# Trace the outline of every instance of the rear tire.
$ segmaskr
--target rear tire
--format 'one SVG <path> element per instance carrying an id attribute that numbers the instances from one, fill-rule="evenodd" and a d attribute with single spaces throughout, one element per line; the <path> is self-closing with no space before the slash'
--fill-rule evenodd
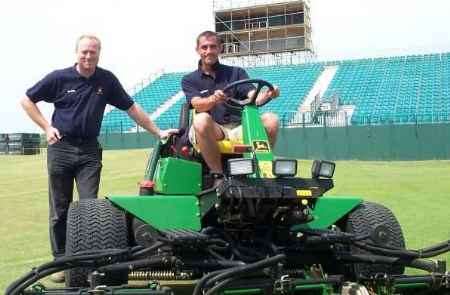
<path id="1" fill-rule="evenodd" d="M 108 200 L 102 199 L 86 199 L 71 203 L 68 214 L 67 221 L 66 244 L 66 255 L 71 255 L 81 251 L 85 251 L 107 249 L 123 249 L 128 247 L 128 235 L 126 217 L 124 212 L 119 210 L 111 204 Z M 67 287 L 84 287 L 89 286 L 88 275 L 93 270 L 89 268 L 73 268 L 65 272 L 65 281 Z M 102 282 L 108 285 L 119 285 L 127 283 L 128 279 L 128 271 L 119 271 L 121 272 L 107 273 Z"/>
<path id="2" fill-rule="evenodd" d="M 401 227 L 394 215 L 389 209 L 379 204 L 368 202 L 363 202 L 350 213 L 345 223 L 345 231 L 360 236 L 371 234 L 376 227 L 382 225 L 381 233 L 384 237 L 381 245 L 405 249 L 405 243 Z M 348 266 L 349 274 L 352 279 L 355 279 L 361 276 L 366 277 L 370 277 L 378 273 L 397 274 L 403 274 L 404 270 L 404 266 L 397 265 L 393 266 L 385 264 L 375 264 L 357 263 Z M 370 254 L 368 252 L 352 246 L 350 249 L 353 254 Z M 362 241 L 365 242 L 376 243 L 371 237 Z"/>

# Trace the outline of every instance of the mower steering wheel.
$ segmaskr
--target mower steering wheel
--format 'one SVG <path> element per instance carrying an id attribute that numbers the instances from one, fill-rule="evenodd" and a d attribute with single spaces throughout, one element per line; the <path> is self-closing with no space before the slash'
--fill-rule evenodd
<path id="1" fill-rule="evenodd" d="M 251 97 L 241 100 L 237 99 L 233 97 L 228 97 L 224 102 L 226 106 L 236 109 L 241 109 L 245 106 L 251 104 L 255 104 L 257 98 L 262 88 L 265 86 L 269 88 L 269 90 L 275 90 L 272 84 L 264 80 L 260 79 L 245 79 L 243 80 L 236 81 L 227 85 L 223 90 L 224 93 L 232 89 L 236 89 L 237 86 L 245 84 L 256 84 L 256 90 Z M 273 99 L 270 98 L 262 104 L 257 107 L 261 107 Z"/>

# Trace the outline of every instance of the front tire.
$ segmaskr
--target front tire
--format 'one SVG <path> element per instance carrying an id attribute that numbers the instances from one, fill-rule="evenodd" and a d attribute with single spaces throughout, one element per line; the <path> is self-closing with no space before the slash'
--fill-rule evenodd
<path id="1" fill-rule="evenodd" d="M 82 251 L 86 251 L 108 249 L 123 249 L 128 247 L 128 233 L 125 213 L 116 208 L 107 199 L 86 199 L 71 203 L 68 214 L 67 220 L 66 243 L 65 255 L 72 255 Z M 86 268 L 73 268 L 65 271 L 65 281 L 67 287 L 84 287 L 89 286 L 88 275 L 94 269 Z M 102 283 L 109 285 L 119 285 L 127 283 L 128 279 L 128 271 L 119 271 L 121 272 L 107 273 Z"/>
<path id="2" fill-rule="evenodd" d="M 401 227 L 394 215 L 389 209 L 379 204 L 368 202 L 363 202 L 351 212 L 345 222 L 345 231 L 360 236 L 369 235 L 373 233 L 374 229 L 383 224 L 380 234 L 384 237 L 381 245 L 405 249 L 405 243 Z M 352 279 L 356 279 L 359 277 L 370 277 L 378 273 L 395 274 L 403 274 L 404 270 L 404 266 L 398 265 L 358 263 L 349 265 L 349 274 Z M 370 253 L 355 247 L 350 247 L 351 252 L 355 254 L 368 254 Z M 363 242 L 376 243 L 371 237 L 362 241 Z"/>

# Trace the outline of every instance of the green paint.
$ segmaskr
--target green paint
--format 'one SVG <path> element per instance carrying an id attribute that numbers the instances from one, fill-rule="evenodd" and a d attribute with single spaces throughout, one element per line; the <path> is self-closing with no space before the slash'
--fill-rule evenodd
<path id="1" fill-rule="evenodd" d="M 307 159 L 351 160 L 380 160 L 384 161 L 399 160 L 419 160 L 442 159 L 450 159 L 450 124 L 395 124 L 339 127 L 295 128 L 280 128 L 275 149 L 276 154 L 294 158 Z"/>
<path id="2" fill-rule="evenodd" d="M 242 113 L 243 140 L 245 144 L 250 145 L 254 147 L 256 142 L 263 142 L 267 143 L 268 151 L 264 149 L 259 150 L 255 150 L 255 155 L 258 160 L 267 161 L 273 161 L 273 154 L 268 143 L 269 143 L 266 131 L 260 118 L 260 115 L 256 106 L 246 106 Z M 246 153 L 245 157 L 250 157 L 252 156 Z"/>
<path id="3" fill-rule="evenodd" d="M 225 295 L 242 295 L 259 294 L 264 294 L 263 290 L 258 288 L 253 288 L 251 289 L 246 289 L 230 290 L 226 290 L 222 293 Z"/>
<path id="4" fill-rule="evenodd" d="M 168 157 L 166 158 L 161 158 L 158 163 L 153 179 L 155 183 L 155 191 L 162 194 L 170 194 L 168 195 L 179 194 L 181 195 L 186 194 L 196 194 L 201 191 L 201 163 L 175 158 Z"/>
<path id="5" fill-rule="evenodd" d="M 108 196 L 108 198 L 111 202 L 140 219 L 146 222 L 156 228 L 161 230 L 170 229 L 183 229 L 200 230 L 201 226 L 200 219 L 200 214 L 197 197 L 193 195 L 155 195 L 151 196 Z"/>
<path id="6" fill-rule="evenodd" d="M 407 284 L 396 284 L 394 287 L 395 291 L 403 290 L 404 289 L 429 289 L 431 286 L 429 284 L 425 283 L 411 283 Z"/>
<path id="7" fill-rule="evenodd" d="M 381 160 L 385 161 L 396 160 L 417 160 L 450 159 L 450 124 L 445 123 L 437 124 L 393 124 L 358 126 L 336 127 L 292 128 L 280 128 L 275 149 L 276 154 L 299 159 L 362 160 Z M 98 138 L 104 149 L 127 149 L 152 147 L 155 142 L 154 138 L 147 133 L 114 133 L 112 134 L 103 134 Z M 243 114 L 243 125 L 249 125 L 244 123 L 246 110 Z M 244 141 L 246 132 L 244 128 Z"/>
<path id="8" fill-rule="evenodd" d="M 323 229 L 327 228 L 332 225 L 337 221 L 347 214 L 362 202 L 362 198 L 353 197 L 337 196 L 323 196 L 318 198 L 317 202 L 313 211 L 314 220 L 306 224 L 298 225 L 294 226 L 292 230 L 296 230 L 302 228 L 308 228 Z"/>
<path id="9" fill-rule="evenodd" d="M 273 157 L 273 153 L 269 144 L 268 138 L 266 131 L 260 118 L 260 115 L 256 106 L 247 105 L 244 109 L 242 113 L 243 143 L 253 147 L 253 154 L 248 153 L 244 154 L 245 159 L 255 157 L 256 159 L 257 167 L 256 172 L 252 177 L 268 177 L 267 175 L 271 174 Z"/>
<path id="10" fill-rule="evenodd" d="M 324 284 L 309 284 L 311 285 L 307 285 L 295 286 L 294 289 L 296 291 L 310 291 L 314 290 L 319 291 L 321 295 L 326 295 L 333 294 L 333 290 L 331 286 Z"/>

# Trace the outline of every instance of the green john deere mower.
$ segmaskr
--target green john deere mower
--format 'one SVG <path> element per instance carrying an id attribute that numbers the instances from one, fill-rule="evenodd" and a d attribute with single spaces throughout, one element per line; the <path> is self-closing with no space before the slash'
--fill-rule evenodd
<path id="1" fill-rule="evenodd" d="M 264 128 L 261 122 L 255 100 L 262 87 L 273 87 L 263 80 L 242 80 L 229 85 L 223 90 L 231 96 L 226 103 L 236 111 L 242 112 L 243 142 L 219 141 L 225 173 L 223 182 L 215 186 L 207 167 L 202 160 L 201 153 L 186 143 L 181 135 L 172 136 L 165 142 L 159 142 L 153 150 L 139 194 L 134 196 L 110 196 L 105 199 L 79 201 L 72 204 L 68 216 L 66 256 L 35 268 L 30 272 L 11 284 L 6 291 L 6 295 L 29 294 L 122 294 L 177 295 L 182 294 L 205 295 L 220 294 L 239 295 L 262 294 L 450 294 L 450 275 L 444 262 L 428 259 L 450 250 L 450 240 L 419 250 L 406 250 L 401 227 L 390 210 L 380 205 L 349 196 L 323 196 L 333 185 L 334 162 L 315 160 L 311 168 L 311 178 L 297 178 L 297 160 L 274 157 Z M 37 282 L 42 278 L 64 269 L 66 277 L 66 288 L 48 288 Z M 253 97 L 242 101 L 232 98 L 234 89 L 251 82 L 257 89 Z M 180 129 L 187 132 L 192 113 L 185 104 L 180 117 Z M 405 266 L 427 271 L 426 275 L 404 275 Z"/>

